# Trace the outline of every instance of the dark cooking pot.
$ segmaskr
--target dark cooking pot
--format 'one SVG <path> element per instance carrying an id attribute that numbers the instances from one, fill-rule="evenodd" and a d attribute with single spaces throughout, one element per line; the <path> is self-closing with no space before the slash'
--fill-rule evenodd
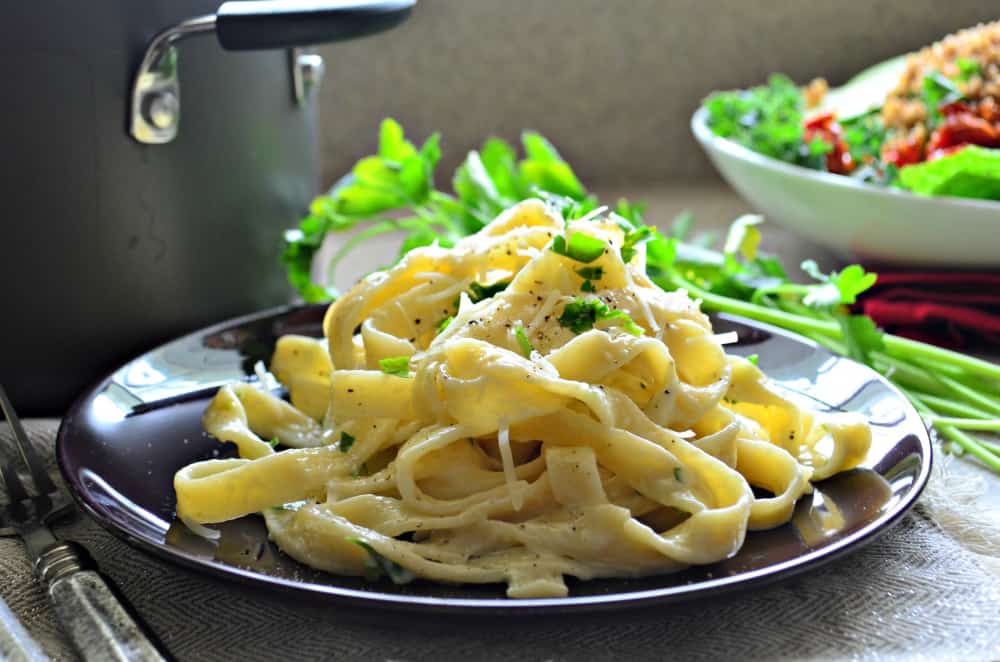
<path id="1" fill-rule="evenodd" d="M 310 92 L 323 73 L 320 57 L 294 47 L 368 34 L 401 22 L 416 0 L 269 0 L 225 3 L 209 0 L 41 0 L 6 3 L 0 25 L 0 76 L 5 89 L 0 115 L 2 233 L 0 339 L 0 377 L 23 414 L 58 413 L 88 384 L 129 357 L 169 337 L 221 319 L 280 303 L 290 297 L 279 262 L 282 231 L 296 222 L 319 187 L 316 108 Z"/>

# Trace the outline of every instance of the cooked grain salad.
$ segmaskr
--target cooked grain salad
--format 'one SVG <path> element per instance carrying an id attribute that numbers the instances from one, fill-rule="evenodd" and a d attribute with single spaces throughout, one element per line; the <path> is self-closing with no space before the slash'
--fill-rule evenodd
<path id="1" fill-rule="evenodd" d="M 928 113 L 922 98 L 925 78 L 937 74 L 954 83 L 955 87 L 969 105 L 985 105 L 990 108 L 994 120 L 998 119 L 998 103 L 1000 99 L 1000 20 L 957 32 L 909 57 L 903 74 L 895 89 L 888 95 L 881 112 L 886 126 L 903 129 L 910 129 L 917 125 L 925 125 Z"/>

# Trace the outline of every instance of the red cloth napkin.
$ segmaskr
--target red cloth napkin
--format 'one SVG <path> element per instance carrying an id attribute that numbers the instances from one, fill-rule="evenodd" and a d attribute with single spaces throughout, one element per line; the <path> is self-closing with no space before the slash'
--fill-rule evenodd
<path id="1" fill-rule="evenodd" d="M 878 282 L 860 298 L 861 310 L 887 331 L 915 339 L 942 345 L 961 347 L 984 341 L 989 344 L 1000 344 L 1000 273 L 940 271 L 878 271 Z"/>

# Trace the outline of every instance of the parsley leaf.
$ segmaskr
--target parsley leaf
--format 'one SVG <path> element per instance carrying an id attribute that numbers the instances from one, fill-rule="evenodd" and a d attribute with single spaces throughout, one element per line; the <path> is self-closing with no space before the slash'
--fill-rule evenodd
<path id="1" fill-rule="evenodd" d="M 576 232 L 571 235 L 568 240 L 561 235 L 555 237 L 550 250 L 556 253 L 582 263 L 592 262 L 603 254 L 606 247 L 603 241 L 580 232 Z"/>
<path id="2" fill-rule="evenodd" d="M 448 316 L 441 320 L 441 321 L 437 326 L 437 332 L 440 333 L 447 329 L 448 327 L 454 319 L 454 316 Z"/>
<path id="3" fill-rule="evenodd" d="M 339 450 L 344 453 L 348 452 L 353 445 L 355 441 L 355 437 L 346 432 L 342 432 L 340 437 L 339 444 Z"/>
<path id="4" fill-rule="evenodd" d="M 885 349 L 884 334 L 877 327 L 871 318 L 865 315 L 857 315 L 837 314 L 836 319 L 843 332 L 848 357 L 868 365 L 872 364 L 871 353 L 880 352 Z"/>
<path id="5" fill-rule="evenodd" d="M 593 267 L 583 267 L 574 271 L 585 280 L 600 280 L 603 276 L 603 267 L 599 266 Z"/>
<path id="6" fill-rule="evenodd" d="M 403 377 L 409 377 L 409 366 L 410 356 L 400 356 L 380 359 L 379 362 L 380 369 L 387 374 Z"/>
<path id="7" fill-rule="evenodd" d="M 575 273 L 582 277 L 584 281 L 581 286 L 581 291 L 589 293 L 596 293 L 596 288 L 593 281 L 600 280 L 603 276 L 603 267 L 599 266 L 595 267 L 585 267 L 575 270 Z"/>
<path id="8" fill-rule="evenodd" d="M 501 281 L 488 285 L 481 285 L 475 282 L 471 283 L 470 288 L 470 302 L 477 303 L 487 298 L 491 298 L 508 287 L 511 281 Z"/>
<path id="9" fill-rule="evenodd" d="M 619 310 L 612 310 L 603 302 L 599 300 L 587 300 L 579 298 L 565 305 L 563 312 L 558 319 L 559 324 L 577 334 L 582 333 L 593 328 L 598 321 L 605 321 L 620 320 L 625 331 L 636 336 L 641 336 L 644 332 L 626 312 Z"/>
<path id="10" fill-rule="evenodd" d="M 673 474 L 675 481 L 679 482 L 683 482 L 682 470 L 679 466 L 673 468 Z"/>
<path id="11" fill-rule="evenodd" d="M 821 285 L 811 286 L 802 301 L 805 305 L 817 308 L 825 308 L 840 304 L 845 305 L 851 305 L 855 303 L 858 295 L 867 290 L 874 285 L 877 279 L 877 274 L 865 271 L 861 266 L 856 264 L 850 265 L 840 272 L 833 272 L 829 275 L 822 274 L 815 262 L 807 259 L 801 266 L 804 271 L 821 282 Z"/>
<path id="12" fill-rule="evenodd" d="M 982 76 L 982 69 L 979 62 L 970 58 L 958 57 L 955 62 L 958 68 L 959 72 L 956 79 L 960 81 L 969 81 L 973 76 Z"/>
<path id="13" fill-rule="evenodd" d="M 727 235 L 723 251 L 726 272 L 734 273 L 742 269 L 736 257 L 741 256 L 747 261 L 751 261 L 756 257 L 757 249 L 761 240 L 761 234 L 757 226 L 764 222 L 761 215 L 747 214 L 736 219 L 731 225 Z"/>
<path id="14" fill-rule="evenodd" d="M 642 226 L 642 227 L 629 231 L 625 235 L 623 245 L 620 253 L 623 261 L 629 263 L 636 254 L 636 246 L 651 240 L 655 235 L 655 230 L 650 226 Z"/>
<path id="15" fill-rule="evenodd" d="M 963 99 L 965 97 L 952 81 L 937 72 L 932 71 L 924 77 L 922 84 L 922 100 L 926 107 L 928 128 L 934 128 L 939 124 L 943 117 L 940 111 L 940 106 Z"/>
<path id="16" fill-rule="evenodd" d="M 880 108 L 875 108 L 869 111 L 840 121 L 844 140 L 853 159 L 860 164 L 872 163 L 881 164 L 881 149 L 887 138 L 887 131 L 881 117 Z M 856 172 L 851 175 L 857 178 L 863 178 L 867 175 L 862 172 Z M 876 175 L 874 183 L 879 183 Z"/>
<path id="17" fill-rule="evenodd" d="M 752 365 L 757 366 L 759 365 L 759 355 L 755 353 L 747 356 L 746 358 Z"/>
<path id="18" fill-rule="evenodd" d="M 269 444 L 272 448 L 276 448 L 280 443 L 280 442 L 279 438 L 275 436 L 268 442 Z"/>
<path id="19" fill-rule="evenodd" d="M 518 324 L 515 328 L 515 335 L 522 351 L 525 357 L 530 357 L 532 352 L 534 349 L 522 324 Z"/>
<path id="20" fill-rule="evenodd" d="M 415 575 L 397 563 L 385 557 L 378 552 L 369 544 L 357 538 L 347 538 L 348 541 L 359 546 L 369 554 L 365 564 L 365 578 L 370 581 L 376 581 L 384 576 L 389 578 L 395 584 L 400 585 L 409 583 L 415 579 Z"/>

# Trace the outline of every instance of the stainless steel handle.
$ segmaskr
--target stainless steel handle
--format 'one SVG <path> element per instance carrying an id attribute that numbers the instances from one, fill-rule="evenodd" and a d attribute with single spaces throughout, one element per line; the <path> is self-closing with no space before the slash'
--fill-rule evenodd
<path id="1" fill-rule="evenodd" d="M 287 48 L 354 38 L 388 29 L 405 20 L 418 0 L 258 0 L 252 1 L 238 0 L 223 3 L 217 13 L 188 19 L 155 35 L 147 46 L 133 82 L 129 130 L 134 139 L 145 144 L 167 144 L 176 137 L 180 119 L 180 92 L 178 78 L 178 55 L 175 43 L 194 35 L 214 33 L 225 50 L 247 50 Z M 317 56 L 296 51 L 292 55 L 293 87 L 296 100 L 301 106 L 310 89 L 315 88 L 323 74 L 322 60 Z"/>
<path id="2" fill-rule="evenodd" d="M 47 590 L 51 601 L 60 620 L 79 654 L 86 662 L 112 660 L 124 662 L 163 661 L 164 657 L 101 576 L 94 569 L 89 569 L 86 552 L 72 542 L 59 542 L 48 547 L 35 561 L 35 573 Z"/>

